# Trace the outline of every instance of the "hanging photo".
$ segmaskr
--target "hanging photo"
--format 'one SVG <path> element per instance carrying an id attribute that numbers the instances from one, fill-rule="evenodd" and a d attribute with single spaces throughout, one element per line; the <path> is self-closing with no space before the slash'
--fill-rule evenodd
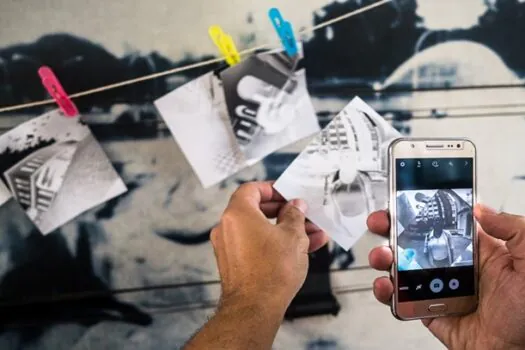
<path id="1" fill-rule="evenodd" d="M 109 160 L 87 126 L 83 125 L 80 118 L 68 118 L 58 109 L 24 123 L 12 130 L 0 136 L 0 174 L 2 180 L 15 200 L 20 204 L 29 217 L 43 234 L 48 234 L 87 210 L 111 199 L 127 191 L 127 188 L 112 166 Z"/>
<path id="2" fill-rule="evenodd" d="M 276 144 L 282 143 L 281 139 L 293 139 L 297 127 L 290 127 L 297 117 L 296 111 L 301 99 L 304 95 L 304 91 L 298 91 L 301 87 L 295 74 L 295 70 L 301 57 L 291 58 L 283 52 L 276 53 L 255 55 L 250 57 L 241 63 L 222 71 L 220 75 L 223 84 L 228 112 L 237 141 L 248 160 L 261 158 L 268 154 L 268 150 L 275 150 Z"/>
<path id="3" fill-rule="evenodd" d="M 315 110 L 310 99 L 306 84 L 305 69 L 295 70 L 298 64 L 298 59 L 290 59 L 280 51 L 259 54 L 221 72 L 212 72 L 186 84 L 156 101 L 155 105 L 205 188 L 212 186 L 229 177 L 243 168 L 250 166 L 277 150 L 314 134 L 320 130 Z"/>
<path id="4" fill-rule="evenodd" d="M 355 98 L 314 139 L 273 185 L 287 200 L 298 198 L 304 199 L 309 205 L 307 216 L 311 221 L 330 234 L 337 243 L 345 249 L 350 249 L 366 230 L 366 219 L 370 212 L 386 208 L 388 198 L 387 191 L 387 153 L 390 142 L 400 136 L 381 116 L 359 98 Z"/>

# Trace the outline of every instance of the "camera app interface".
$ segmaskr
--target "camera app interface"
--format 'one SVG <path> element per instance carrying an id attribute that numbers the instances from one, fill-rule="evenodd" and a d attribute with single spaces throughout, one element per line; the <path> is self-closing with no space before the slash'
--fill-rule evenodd
<path id="1" fill-rule="evenodd" d="M 396 201 L 397 225 L 396 229 L 398 249 L 397 263 L 398 271 L 399 302 L 466 296 L 474 294 L 474 266 L 473 237 L 475 228 L 472 211 L 473 205 L 473 158 L 441 158 L 433 159 L 426 158 L 422 159 L 396 159 Z"/>

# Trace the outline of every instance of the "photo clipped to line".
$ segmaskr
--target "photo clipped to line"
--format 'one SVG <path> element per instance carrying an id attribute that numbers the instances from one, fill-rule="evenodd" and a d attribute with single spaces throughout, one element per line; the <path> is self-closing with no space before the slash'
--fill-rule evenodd
<path id="1" fill-rule="evenodd" d="M 472 229 L 473 225 L 472 208 L 472 189 L 455 189 L 441 190 L 416 190 L 398 191 L 396 200 L 397 224 L 398 267 L 399 271 L 454 267 L 473 265 L 473 250 Z"/>
<path id="2" fill-rule="evenodd" d="M 242 62 L 221 72 L 220 76 L 224 87 L 226 103 L 234 132 L 241 149 L 249 162 L 260 159 L 282 146 L 302 137 L 304 130 L 308 131 L 312 134 L 320 130 L 312 117 L 315 113 L 311 104 L 303 75 L 304 69 L 299 73 L 295 72 L 301 59 L 299 55 L 292 59 L 284 52 L 279 51 L 251 56 Z"/>
<path id="3" fill-rule="evenodd" d="M 388 147 L 391 141 L 401 136 L 396 130 L 368 105 L 359 98 L 355 98 L 315 137 L 274 184 L 275 189 L 287 199 L 302 198 L 308 203 L 307 217 L 324 230 L 344 249 L 349 249 L 366 231 L 366 217 L 373 211 L 385 208 L 387 203 L 387 167 Z"/>
<path id="4" fill-rule="evenodd" d="M 289 58 L 282 51 L 272 51 L 251 56 L 237 65 L 215 72 L 211 72 L 184 85 L 155 101 L 155 105 L 203 186 L 207 188 L 216 184 L 244 168 L 253 165 L 268 155 L 286 146 L 313 135 L 320 130 L 316 114 L 307 89 L 305 69 L 294 70 L 298 65 L 298 60 Z"/>
<path id="5" fill-rule="evenodd" d="M 67 117 L 59 110 L 54 110 L 24 123 L 0 136 L 0 169 L 1 179 L 12 195 L 43 234 L 48 234 L 87 210 L 105 202 L 127 191 L 126 187 L 88 127 L 84 125 L 78 117 L 74 118 Z"/>

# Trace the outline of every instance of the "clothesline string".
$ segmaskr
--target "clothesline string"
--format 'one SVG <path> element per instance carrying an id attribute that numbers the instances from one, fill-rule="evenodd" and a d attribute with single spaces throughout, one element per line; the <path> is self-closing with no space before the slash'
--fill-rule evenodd
<path id="1" fill-rule="evenodd" d="M 217 58 L 175 68 L 161 72 L 107 85 L 69 95 L 72 99 L 89 95 L 113 89 L 138 83 L 149 80 L 190 70 L 223 62 L 225 58 Z M 358 9 L 311 27 L 300 29 L 299 34 L 311 33 L 328 26 L 371 10 L 393 1 L 391 0 L 382 0 L 375 3 Z M 45 105 L 55 103 L 53 99 L 38 101 L 15 105 L 0 108 L 0 113 Z M 241 56 L 249 55 L 262 49 L 268 48 L 270 45 L 264 44 L 259 46 L 244 50 L 240 52 Z"/>
<path id="2" fill-rule="evenodd" d="M 114 295 L 170 289 L 171 290 L 176 290 L 199 287 L 219 285 L 221 281 L 217 279 L 215 280 L 207 280 L 201 281 L 166 284 L 157 285 L 145 287 L 137 287 L 117 289 L 102 291 L 88 291 L 77 293 L 72 293 L 56 295 L 51 297 L 33 297 L 22 300 L 11 298 L 0 298 L 0 307 L 28 305 L 28 304 L 39 303 L 59 302 L 80 300 L 110 295 Z M 346 273 L 358 271 L 373 271 L 369 265 L 362 265 L 345 268 L 330 269 L 325 272 L 311 272 L 312 276 L 337 273 Z M 344 291 L 352 287 L 344 285 L 343 286 L 332 288 L 333 292 Z"/>

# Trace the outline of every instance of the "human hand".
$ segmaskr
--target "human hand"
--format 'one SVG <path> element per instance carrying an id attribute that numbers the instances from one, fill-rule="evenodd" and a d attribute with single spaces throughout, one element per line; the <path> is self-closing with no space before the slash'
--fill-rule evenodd
<path id="1" fill-rule="evenodd" d="M 466 316 L 426 319 L 422 322 L 441 342 L 451 349 L 525 349 L 525 300 L 523 292 L 525 288 L 525 217 L 496 212 L 482 205 L 477 205 L 473 210 L 480 227 L 478 230 L 479 242 L 479 306 L 475 312 Z M 370 252 L 369 257 L 370 265 L 377 270 L 389 271 L 393 262 L 393 253 L 389 247 L 377 247 Z M 383 236 L 388 236 L 390 223 L 387 211 L 380 211 L 369 215 L 368 226 L 370 231 Z M 374 280 L 373 290 L 376 298 L 382 303 L 389 304 L 394 291 L 393 284 L 387 276 Z"/>
<path id="2" fill-rule="evenodd" d="M 284 313 L 304 282 L 308 269 L 308 253 L 318 250 L 328 242 L 326 234 L 310 222 L 306 222 L 304 214 L 307 205 L 302 201 L 295 200 L 288 203 L 273 188 L 271 182 L 254 182 L 242 185 L 233 195 L 219 223 L 211 232 L 211 240 L 215 253 L 221 278 L 221 305 L 232 303 L 242 303 L 254 305 L 263 304 Z M 268 219 L 277 217 L 277 224 L 272 224 Z"/>

